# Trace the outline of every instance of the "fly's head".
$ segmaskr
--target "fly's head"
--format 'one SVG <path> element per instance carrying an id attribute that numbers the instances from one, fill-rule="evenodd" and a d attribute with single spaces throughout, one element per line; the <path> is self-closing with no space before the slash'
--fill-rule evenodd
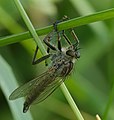
<path id="1" fill-rule="evenodd" d="M 66 55 L 70 56 L 69 57 L 77 59 L 80 58 L 80 54 L 79 50 L 80 48 L 79 47 L 79 43 L 74 43 L 76 44 L 71 45 L 66 52 Z"/>

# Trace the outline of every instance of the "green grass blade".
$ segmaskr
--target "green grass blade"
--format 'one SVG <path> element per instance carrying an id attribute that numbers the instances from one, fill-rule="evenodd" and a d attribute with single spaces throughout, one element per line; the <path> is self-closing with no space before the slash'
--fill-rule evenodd
<path id="1" fill-rule="evenodd" d="M 29 111 L 25 114 L 22 112 L 23 105 L 24 101 L 24 99 L 20 99 L 18 102 L 18 100 L 14 101 L 9 101 L 9 98 L 8 98 L 12 91 L 16 88 L 17 88 L 18 85 L 16 81 L 17 81 L 10 66 L 9 65 L 2 57 L 1 55 L 0 58 L 0 86 L 4 94 L 9 105 L 13 116 L 15 120 L 32 120 L 32 117 Z"/>
<path id="2" fill-rule="evenodd" d="M 106 10 L 103 11 L 97 12 L 95 14 L 91 14 L 86 16 L 76 18 L 68 20 L 69 21 L 62 22 L 58 24 L 58 30 L 70 29 L 68 28 L 70 28 L 79 26 L 84 25 L 95 22 L 104 20 L 109 19 L 114 17 L 114 8 Z M 23 33 L 17 34 L 3 38 L 0 39 L 0 46 L 2 46 L 10 44 L 17 42 L 19 42 L 23 40 L 26 40 L 32 38 L 29 32 L 25 32 Z M 51 26 L 48 26 L 40 29 L 36 29 L 37 34 L 40 36 L 40 35 L 44 35 L 50 32 L 53 28 L 52 24 Z"/>
<path id="3" fill-rule="evenodd" d="M 73 99 L 69 92 L 64 83 L 62 85 L 61 83 L 61 87 L 60 85 L 62 91 L 64 94 L 66 98 L 72 109 L 76 116 L 77 120 L 84 120 L 84 119 L 81 114 Z"/>

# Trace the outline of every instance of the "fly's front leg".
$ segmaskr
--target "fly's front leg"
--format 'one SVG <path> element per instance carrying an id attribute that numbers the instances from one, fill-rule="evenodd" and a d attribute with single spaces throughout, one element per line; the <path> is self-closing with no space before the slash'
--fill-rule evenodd
<path id="1" fill-rule="evenodd" d="M 68 37 L 66 36 L 65 31 L 66 30 L 62 30 L 62 33 L 64 38 L 69 45 L 71 45 L 71 43 Z M 70 19 L 65 15 L 64 14 L 62 21 L 65 21 Z"/>
<path id="2" fill-rule="evenodd" d="M 75 33 L 73 29 L 74 28 L 69 29 L 71 30 L 71 33 L 73 37 L 76 41 L 77 44 L 79 44 L 79 42 L 78 38 Z M 63 32 L 63 36 L 71 46 L 70 40 L 68 40 L 67 35 L 66 37 L 65 32 Z M 64 14 L 63 21 L 69 20 L 71 18 L 69 18 L 65 15 Z"/>
<path id="3" fill-rule="evenodd" d="M 71 45 L 71 43 L 69 39 L 66 35 L 64 29 L 62 32 L 64 38 L 69 45 Z"/>
<path id="4" fill-rule="evenodd" d="M 73 29 L 71 29 L 71 33 L 73 37 L 76 41 L 77 45 L 79 44 L 79 40 Z"/>
<path id="5" fill-rule="evenodd" d="M 37 45 L 34 55 L 32 62 L 32 65 L 38 64 L 43 61 L 50 57 L 50 54 L 44 56 L 38 59 L 36 59 L 37 54 L 38 50 L 38 46 Z M 45 64 L 47 65 L 46 61 Z"/>

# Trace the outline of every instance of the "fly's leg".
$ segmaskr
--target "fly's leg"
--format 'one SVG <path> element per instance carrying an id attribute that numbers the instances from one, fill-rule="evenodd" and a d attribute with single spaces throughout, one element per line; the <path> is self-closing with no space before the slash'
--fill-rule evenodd
<path id="1" fill-rule="evenodd" d="M 54 30 L 45 37 L 43 41 L 44 41 L 44 42 L 47 46 L 47 53 L 51 52 L 50 51 L 50 49 L 55 50 L 55 51 L 60 50 L 61 52 L 61 47 L 60 38 L 61 40 L 60 34 L 57 29 L 57 24 L 61 21 L 57 22 L 59 21 L 56 22 L 53 24 Z M 58 48 L 52 44 L 50 43 L 51 39 L 52 36 L 54 32 L 57 32 L 58 39 L 57 37 L 58 41 Z"/>
<path id="2" fill-rule="evenodd" d="M 44 41 L 44 43 L 48 46 L 47 51 L 48 54 L 51 48 L 53 50 L 57 50 L 57 49 L 54 45 L 53 46 L 50 42 L 52 36 L 52 32 L 54 32 L 54 31 L 57 32 L 58 39 L 57 37 L 58 43 L 58 49 L 60 52 L 62 48 L 61 45 L 61 41 L 60 43 L 61 38 L 60 33 L 57 29 L 57 24 L 61 22 L 67 20 L 65 19 L 70 19 L 66 16 L 64 16 L 62 20 L 60 20 L 56 21 L 53 25 L 54 29 L 55 30 L 50 33 L 50 34 L 45 37 L 43 41 Z M 67 36 L 66 37 L 65 32 L 63 29 L 62 33 L 64 38 L 67 42 L 67 43 L 71 45 L 71 43 Z"/>
<path id="3" fill-rule="evenodd" d="M 61 40 L 60 34 L 61 33 L 57 32 L 58 38 L 57 37 L 58 41 L 58 48 L 61 52 L 61 44 L 60 40 Z"/>
<path id="4" fill-rule="evenodd" d="M 77 46 L 79 44 L 79 40 L 74 31 L 72 27 L 70 30 L 71 30 L 71 34 L 76 42 Z M 72 46 L 72 44 L 69 39 L 66 35 L 64 29 L 62 32 L 64 38 L 70 46 L 71 44 Z"/>
<path id="5" fill-rule="evenodd" d="M 50 49 L 54 50 L 58 50 L 57 49 L 52 43 L 51 45 L 50 41 L 54 31 L 53 31 L 47 35 L 44 39 L 45 40 L 43 40 L 45 44 L 46 44 L 48 48 L 47 49 L 47 53 L 49 53 Z M 36 60 L 36 56 L 38 51 L 38 46 L 37 46 L 35 51 L 33 59 L 32 64 L 33 65 L 37 64 L 45 60 L 50 57 L 50 54 L 44 56 Z M 48 65 L 46 61 L 45 62 L 46 67 Z"/>
<path id="6" fill-rule="evenodd" d="M 61 37 L 60 38 L 60 33 L 59 31 L 58 33 L 57 24 L 61 22 L 69 19 L 67 16 L 64 16 L 62 20 L 57 21 L 53 24 L 54 28 L 58 35 L 58 48 L 61 52 L 61 45 L 60 41 Z M 64 38 L 69 45 L 72 45 L 68 37 L 66 36 L 65 31 L 66 30 L 62 30 L 62 34 Z"/>
<path id="7" fill-rule="evenodd" d="M 75 33 L 73 29 L 74 28 L 69 29 L 71 30 L 71 33 L 73 37 L 76 41 L 77 44 L 79 44 L 79 42 L 78 38 Z M 64 14 L 63 21 L 67 20 L 71 19 L 69 18 L 65 15 Z M 66 39 L 67 36 L 64 36 L 65 32 L 63 32 L 63 35 L 67 41 L 67 37 Z"/>
<path id="8" fill-rule="evenodd" d="M 60 43 L 61 38 L 60 33 L 57 29 L 57 24 L 62 21 L 56 21 L 53 25 L 55 32 L 57 32 L 58 39 L 57 37 L 58 43 L 58 48 L 60 52 L 61 50 L 62 47 L 61 46 L 61 41 Z"/>
<path id="9" fill-rule="evenodd" d="M 73 29 L 71 29 L 71 33 L 74 39 L 76 40 L 76 44 L 78 45 L 79 44 L 79 40 Z"/>
<path id="10" fill-rule="evenodd" d="M 53 35 L 54 31 L 53 31 L 47 35 L 44 39 L 43 42 L 44 40 L 44 42 L 47 46 L 47 52 L 49 55 L 50 49 L 57 51 L 59 49 L 55 48 L 57 47 L 55 46 L 54 45 L 50 43 L 52 35 Z M 48 65 L 45 60 L 45 65 L 47 66 Z"/>
<path id="11" fill-rule="evenodd" d="M 54 32 L 53 30 L 50 34 L 49 32 L 49 35 L 44 38 L 46 40 L 43 40 L 49 43 L 51 41 L 52 33 Z M 50 51 L 50 47 L 45 43 L 47 46 L 47 53 L 51 52 Z M 52 46 L 53 46 L 53 45 L 52 44 Z M 54 49 L 55 49 L 55 48 L 54 47 Z"/>
<path id="12" fill-rule="evenodd" d="M 51 52 L 50 51 L 50 48 L 48 46 L 47 48 L 47 53 Z"/>
<path id="13" fill-rule="evenodd" d="M 71 30 L 71 33 L 74 39 L 74 41 L 75 39 L 78 45 L 79 43 L 79 42 L 78 38 L 75 33 L 73 29 L 74 28 L 69 29 Z M 63 18 L 63 21 L 71 19 L 69 18 L 65 15 Z"/>
<path id="14" fill-rule="evenodd" d="M 71 45 L 71 43 L 68 37 L 66 36 L 65 31 L 64 29 L 62 32 L 64 38 L 69 45 Z"/>
<path id="15" fill-rule="evenodd" d="M 50 41 L 52 36 L 52 33 L 55 31 L 53 31 L 47 35 L 43 40 L 45 44 L 46 44 L 48 48 L 47 49 L 48 54 L 50 49 L 57 51 L 56 45 L 55 47 L 52 43 L 51 45 Z"/>
<path id="16" fill-rule="evenodd" d="M 32 66 L 33 65 L 37 64 L 45 60 L 50 57 L 50 54 L 44 56 L 36 60 L 36 56 L 38 51 L 38 47 L 37 45 L 34 55 L 32 62 Z M 45 62 L 45 64 L 46 64 L 46 63 Z"/>
<path id="17" fill-rule="evenodd" d="M 38 46 L 36 46 L 36 49 L 33 57 L 32 64 L 33 65 L 35 65 L 36 61 L 36 57 L 38 50 Z"/>

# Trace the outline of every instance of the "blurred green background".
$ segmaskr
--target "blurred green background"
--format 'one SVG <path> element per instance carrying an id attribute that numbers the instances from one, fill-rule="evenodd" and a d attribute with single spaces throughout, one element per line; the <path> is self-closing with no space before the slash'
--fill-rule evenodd
<path id="1" fill-rule="evenodd" d="M 114 32 L 114 19 L 110 19 L 105 21 L 93 23 L 75 28 L 75 31 L 80 41 L 80 46 L 81 58 L 77 61 L 74 69 L 71 76 L 65 81 L 65 83 L 85 119 L 86 120 L 95 120 L 95 115 L 98 114 L 102 117 L 108 114 L 107 120 L 114 120 L 114 104 L 113 100 L 114 90 Z M 93 0 L 23 0 L 22 3 L 27 13 L 35 28 L 39 28 L 44 27 L 51 24 L 55 21 L 62 18 L 64 14 L 72 18 L 78 17 L 94 13 L 99 11 L 108 9 L 114 7 L 114 0 L 99 0 L 101 1 Z M 28 81 L 34 78 L 44 71 L 45 67 L 44 62 L 38 65 L 32 66 L 31 63 L 35 49 L 35 44 L 32 38 L 21 42 L 1 47 L 0 48 L 0 61 L 2 60 L 10 66 L 11 70 L 14 75 L 16 80 L 19 84 L 23 84 Z M 74 120 L 76 119 L 74 114 L 59 87 L 50 97 L 41 103 L 31 107 L 31 112 L 34 120 Z M 28 31 L 26 26 L 21 17 L 13 1 L 14 0 L 0 0 L 0 38 L 10 35 L 23 32 Z M 0 120 L 12 120 L 13 118 L 11 113 L 10 108 L 4 95 L 2 90 L 7 88 L 3 88 L 0 91 Z M 7 70 L 3 72 L 4 68 L 3 65 L 0 65 L 0 73 L 5 73 L 0 76 L 1 82 L 4 81 L 5 77 L 10 81 L 7 76 L 9 74 Z M 41 57 L 41 53 L 39 51 L 38 57 Z M 22 112 L 22 108 L 18 110 Z M 43 36 L 40 37 L 43 39 Z"/>

